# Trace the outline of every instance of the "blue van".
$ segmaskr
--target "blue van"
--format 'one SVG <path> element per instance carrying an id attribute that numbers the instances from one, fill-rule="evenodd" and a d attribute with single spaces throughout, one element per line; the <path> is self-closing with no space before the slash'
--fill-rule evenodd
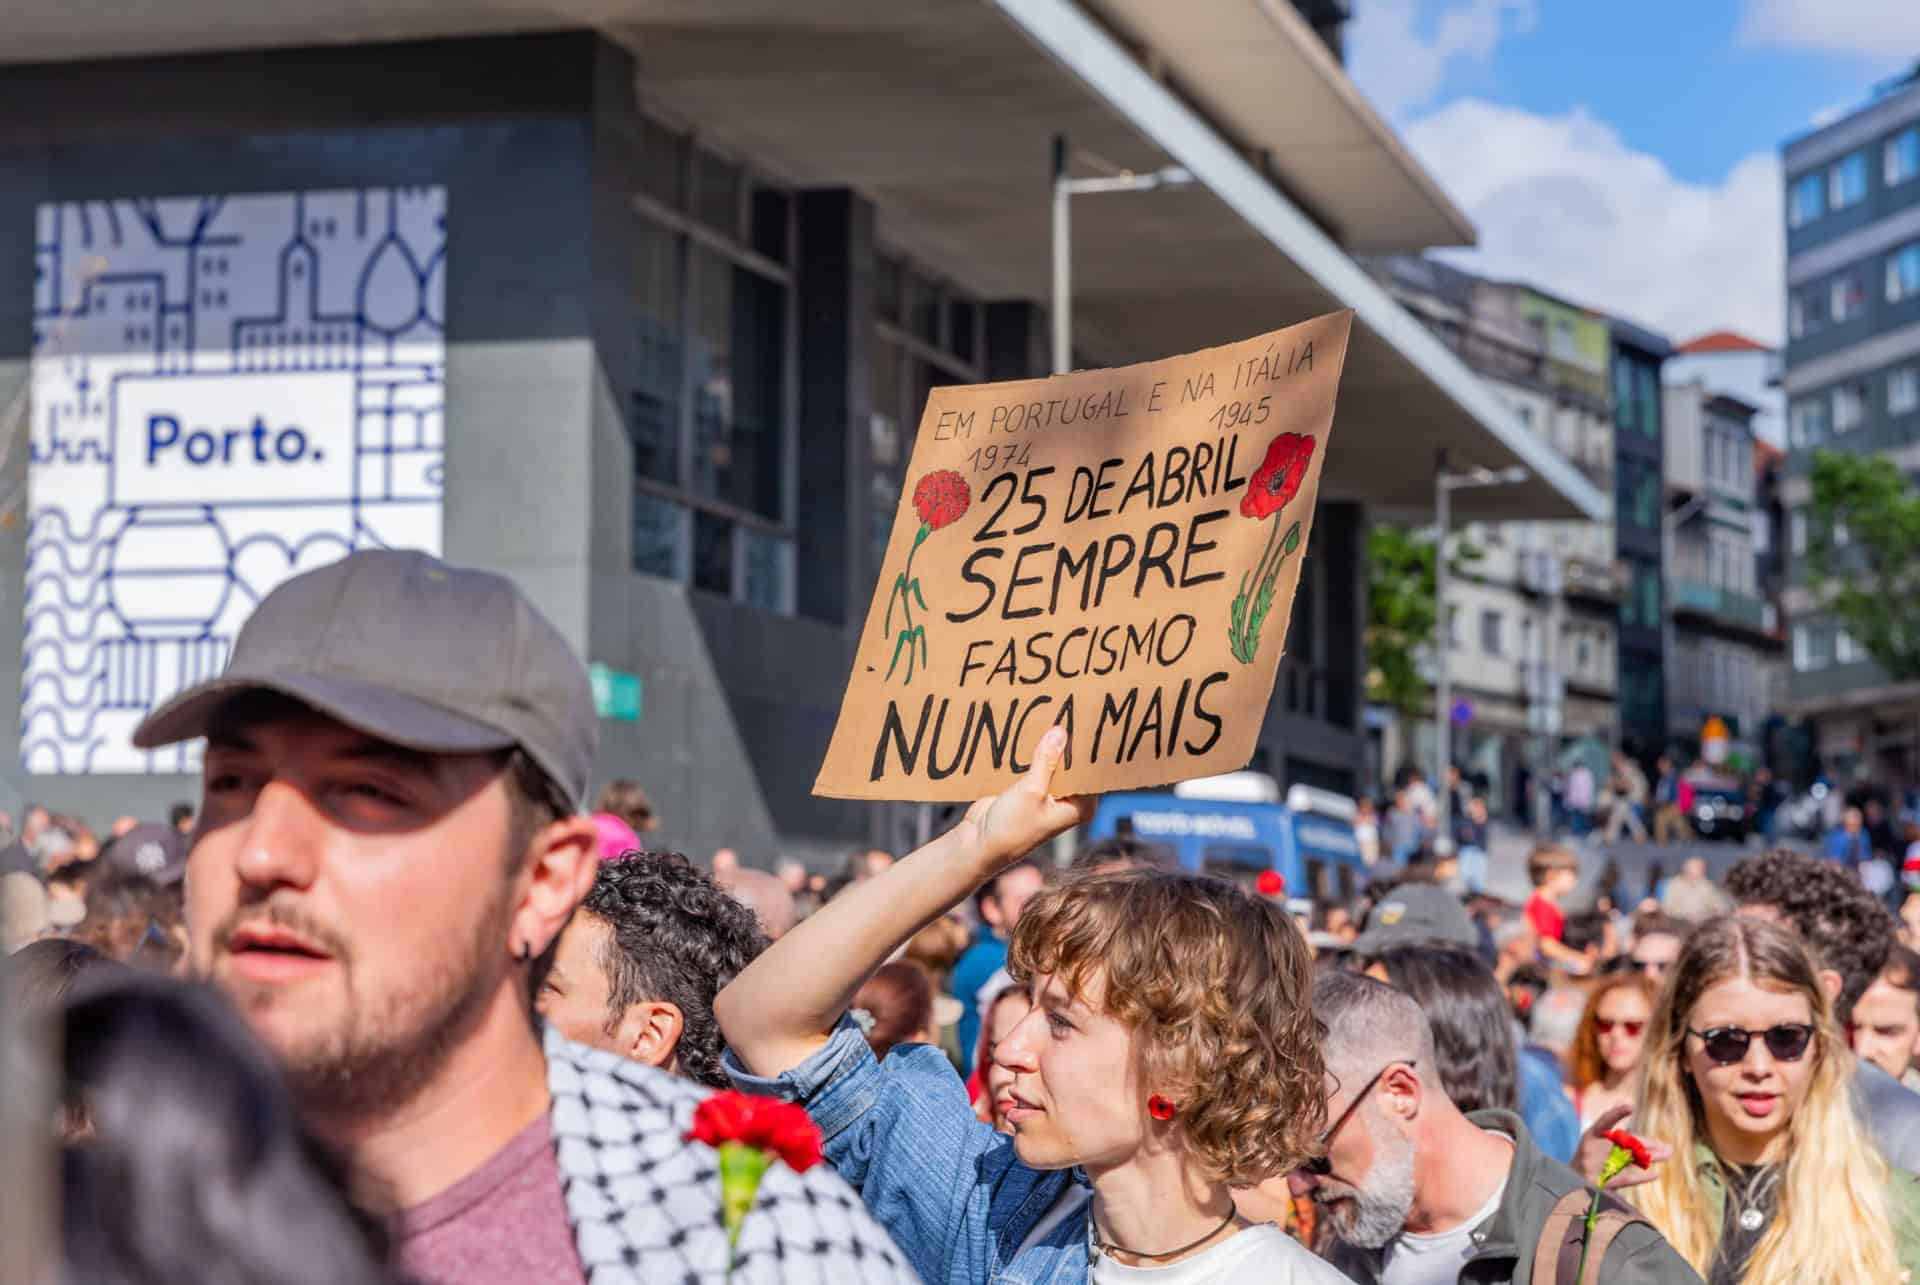
<path id="1" fill-rule="evenodd" d="M 1126 834 L 1171 852 L 1184 870 L 1222 875 L 1250 885 L 1262 871 L 1273 870 L 1283 877 L 1286 897 L 1346 901 L 1366 885 L 1368 874 L 1350 820 L 1324 811 L 1296 808 L 1285 803 L 1252 803 L 1178 797 L 1171 793 L 1137 792 L 1107 795 L 1099 803 L 1087 834 L 1091 840 Z"/>

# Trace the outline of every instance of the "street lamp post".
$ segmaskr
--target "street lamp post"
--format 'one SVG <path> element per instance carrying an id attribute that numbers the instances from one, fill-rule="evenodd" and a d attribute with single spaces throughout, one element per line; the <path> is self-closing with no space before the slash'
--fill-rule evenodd
<path id="1" fill-rule="evenodd" d="M 1147 173 L 1124 172 L 1110 177 L 1078 178 L 1069 177 L 1070 149 L 1065 134 L 1053 139 L 1052 224 L 1052 293 L 1051 302 L 1052 374 L 1067 374 L 1072 367 L 1071 266 L 1071 200 L 1073 196 L 1120 192 L 1143 192 L 1190 185 L 1196 181 L 1185 167 L 1171 166 Z"/>
<path id="2" fill-rule="evenodd" d="M 1476 468 L 1458 473 L 1448 473 L 1446 450 L 1442 448 L 1436 457 L 1435 502 L 1437 530 L 1435 557 L 1437 622 L 1435 702 L 1436 744 L 1434 781 L 1438 835 L 1448 835 L 1450 818 L 1450 795 L 1445 783 L 1446 769 L 1451 760 L 1451 724 L 1450 637 L 1446 598 L 1449 582 L 1449 572 L 1446 543 L 1451 521 L 1450 497 L 1453 491 L 1519 483 L 1529 476 L 1527 469 L 1517 466 L 1501 469 Z"/>

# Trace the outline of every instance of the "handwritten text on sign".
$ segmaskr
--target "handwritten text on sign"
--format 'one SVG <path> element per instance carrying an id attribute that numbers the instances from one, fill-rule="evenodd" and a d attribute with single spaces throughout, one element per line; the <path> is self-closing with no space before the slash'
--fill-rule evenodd
<path id="1" fill-rule="evenodd" d="M 1154 363 L 1032 381 L 934 390 L 923 415 L 903 498 L 817 792 L 832 797 L 905 800 L 966 800 L 997 791 L 1028 765 L 1036 741 L 1055 722 L 1070 732 L 1069 751 L 1053 785 L 1060 795 L 1145 787 L 1240 768 L 1250 759 L 1271 693 L 1303 560 L 1352 318 L 1340 312 L 1240 343 Z"/>

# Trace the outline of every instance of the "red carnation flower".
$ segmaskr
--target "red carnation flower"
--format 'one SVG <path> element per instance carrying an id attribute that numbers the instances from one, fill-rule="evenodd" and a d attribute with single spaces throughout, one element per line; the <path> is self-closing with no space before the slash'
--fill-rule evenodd
<path id="1" fill-rule="evenodd" d="M 1268 448 L 1263 462 L 1250 479 L 1240 507 L 1243 516 L 1258 519 L 1268 517 L 1285 507 L 1296 495 L 1304 480 L 1314 447 L 1314 440 L 1311 436 L 1294 433 L 1284 433 L 1275 437 Z"/>
<path id="2" fill-rule="evenodd" d="M 729 1091 L 715 1094 L 699 1103 L 688 1138 L 718 1148 L 730 1142 L 775 1154 L 796 1172 L 803 1172 L 822 1159 L 820 1132 L 803 1108 L 791 1103 Z"/>
<path id="3" fill-rule="evenodd" d="M 959 519 L 969 508 L 971 497 L 970 489 L 964 477 L 955 470 L 938 470 L 922 477 L 916 485 L 913 495 L 913 504 L 924 525 L 930 530 L 937 530 Z"/>
<path id="4" fill-rule="evenodd" d="M 1256 886 L 1259 893 L 1264 896 L 1273 897 L 1281 896 L 1285 889 L 1285 879 L 1277 872 L 1270 869 L 1261 871 L 1257 877 Z"/>
<path id="5" fill-rule="evenodd" d="M 1623 1130 L 1610 1130 L 1601 1134 L 1607 1141 L 1629 1153 L 1633 1164 L 1642 1169 L 1649 1169 L 1653 1163 L 1651 1154 L 1645 1143 L 1630 1133 Z"/>

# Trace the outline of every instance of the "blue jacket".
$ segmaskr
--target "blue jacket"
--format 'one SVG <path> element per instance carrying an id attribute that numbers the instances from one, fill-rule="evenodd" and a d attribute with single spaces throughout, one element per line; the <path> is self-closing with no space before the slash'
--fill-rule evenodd
<path id="1" fill-rule="evenodd" d="M 1562 1088 L 1557 1064 L 1550 1053 L 1536 1046 L 1522 1045 L 1517 1051 L 1520 1113 L 1540 1150 L 1561 1163 L 1571 1163 L 1582 1133 L 1578 1114 Z"/>
<path id="2" fill-rule="evenodd" d="M 949 990 L 963 1005 L 958 1030 L 962 1064 L 971 1067 L 977 1052 L 981 1018 L 976 1006 L 976 993 L 996 972 L 1005 967 L 1008 951 L 1006 943 L 995 936 L 989 928 L 982 926 L 977 931 L 973 942 L 956 962 L 949 980 Z"/>
<path id="3" fill-rule="evenodd" d="M 1871 841 L 1865 829 L 1852 836 L 1848 835 L 1843 828 L 1836 828 L 1827 835 L 1824 854 L 1830 859 L 1842 862 L 1850 866 L 1856 866 L 1872 856 Z"/>
<path id="4" fill-rule="evenodd" d="M 827 1161 L 861 1194 L 873 1218 L 888 1232 L 927 1285 L 1082 1285 L 1087 1281 L 1087 1205 L 1059 1222 L 1041 1242 L 1010 1262 L 1023 1241 L 1072 1183 L 1085 1181 L 1076 1171 L 1037 1171 L 1016 1160 L 1011 1140 L 975 1118 L 962 1083 L 937 1047 L 901 1045 L 880 1064 L 855 1025 L 844 1018 L 825 1046 L 800 1065 L 772 1079 L 750 1075 L 727 1053 L 725 1067 L 740 1090 L 802 1103 L 822 1131 Z"/>

